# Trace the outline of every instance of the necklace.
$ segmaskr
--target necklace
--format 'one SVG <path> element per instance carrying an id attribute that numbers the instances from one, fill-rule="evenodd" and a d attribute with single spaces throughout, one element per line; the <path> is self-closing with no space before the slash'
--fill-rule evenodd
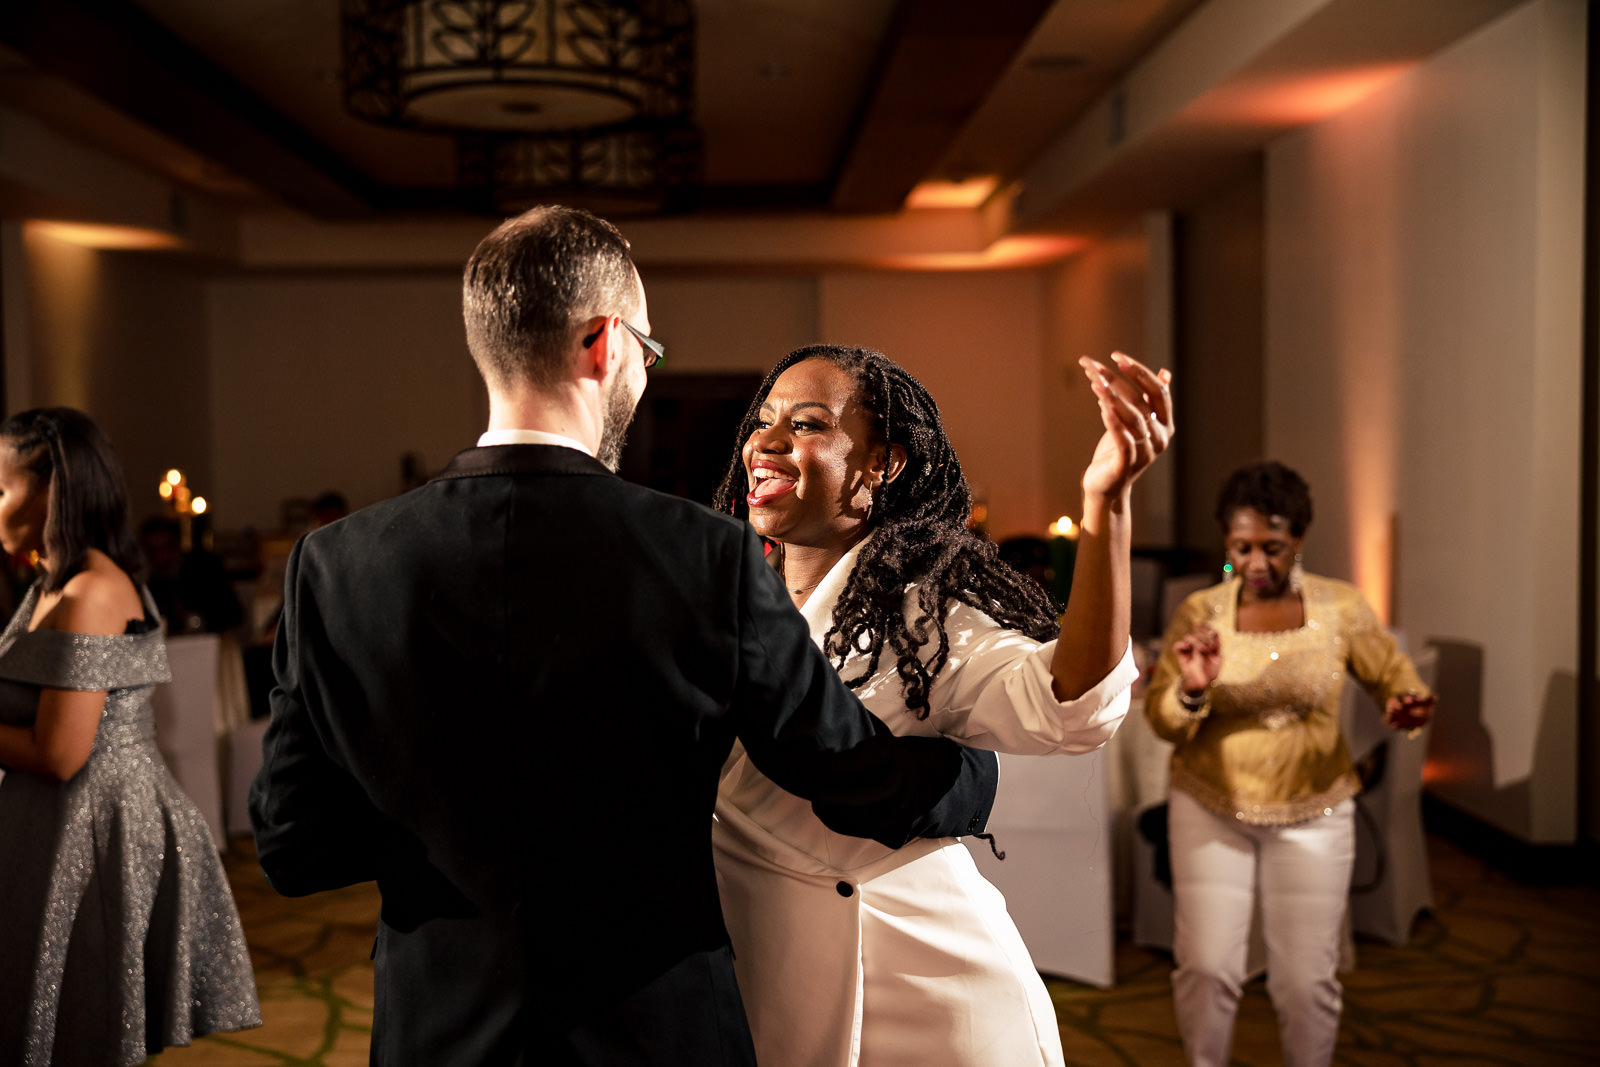
<path id="1" fill-rule="evenodd" d="M 819 580 L 806 587 L 790 589 L 791 594 L 798 595 L 808 592 L 816 588 L 820 583 L 822 579 Z"/>

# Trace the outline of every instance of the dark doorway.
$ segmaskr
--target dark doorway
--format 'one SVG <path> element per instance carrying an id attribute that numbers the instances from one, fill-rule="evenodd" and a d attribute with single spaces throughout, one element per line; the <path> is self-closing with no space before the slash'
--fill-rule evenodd
<path id="1" fill-rule="evenodd" d="M 619 473 L 628 480 L 708 505 L 733 451 L 738 423 L 762 381 L 760 374 L 653 375 L 639 405 L 622 457 Z"/>

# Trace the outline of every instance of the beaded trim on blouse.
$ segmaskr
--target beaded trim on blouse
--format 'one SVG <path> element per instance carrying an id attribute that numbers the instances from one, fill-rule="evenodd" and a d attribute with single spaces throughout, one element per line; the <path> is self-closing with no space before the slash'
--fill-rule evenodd
<path id="1" fill-rule="evenodd" d="M 1351 772 L 1344 773 L 1326 790 L 1314 796 L 1295 801 L 1251 805 L 1243 810 L 1233 798 L 1209 785 L 1176 763 L 1172 768 L 1170 788 L 1186 792 L 1210 812 L 1251 825 L 1278 826 L 1290 825 L 1332 814 L 1332 808 L 1338 803 L 1359 793 L 1361 788 L 1358 778 Z"/>

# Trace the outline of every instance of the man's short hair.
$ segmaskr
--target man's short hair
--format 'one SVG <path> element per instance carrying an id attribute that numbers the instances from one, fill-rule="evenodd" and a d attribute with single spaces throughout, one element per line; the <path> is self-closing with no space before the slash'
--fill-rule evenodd
<path id="1" fill-rule="evenodd" d="M 523 383 L 546 389 L 559 383 L 566 374 L 576 336 L 593 317 L 616 313 L 630 318 L 637 312 L 638 292 L 628 241 L 608 222 L 580 209 L 556 205 L 537 207 L 503 223 L 480 243 L 465 267 L 463 279 L 463 311 L 468 346 L 481 375 L 492 388 Z"/>

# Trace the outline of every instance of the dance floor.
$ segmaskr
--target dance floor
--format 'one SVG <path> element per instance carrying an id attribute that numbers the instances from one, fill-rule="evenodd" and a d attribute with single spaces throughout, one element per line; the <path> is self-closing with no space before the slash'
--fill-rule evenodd
<path id="1" fill-rule="evenodd" d="M 1420 919 L 1410 945 L 1400 948 L 1359 941 L 1357 970 L 1343 976 L 1346 1003 L 1335 1063 L 1345 1065 L 1444 1067 L 1511 1065 L 1534 1067 L 1600 1062 L 1600 885 L 1536 888 L 1524 886 L 1443 840 L 1429 836 L 1437 911 Z M 379 899 L 372 884 L 298 900 L 281 899 L 262 880 L 248 840 L 235 840 L 226 861 L 254 959 L 265 1024 L 257 1030 L 202 1038 L 192 1048 L 172 1049 L 146 1061 L 154 1067 L 353 1067 L 367 1063 L 372 1001 L 370 952 Z M 1170 1006 L 1170 958 L 1121 942 L 1117 950 L 1117 986 L 1104 992 L 1061 979 L 1049 981 L 1069 1064 L 1161 1067 L 1183 1063 Z M 1248 986 L 1235 1033 L 1234 1063 L 1240 1067 L 1274 1067 L 1281 1062 L 1274 1018 L 1262 981 Z"/>

